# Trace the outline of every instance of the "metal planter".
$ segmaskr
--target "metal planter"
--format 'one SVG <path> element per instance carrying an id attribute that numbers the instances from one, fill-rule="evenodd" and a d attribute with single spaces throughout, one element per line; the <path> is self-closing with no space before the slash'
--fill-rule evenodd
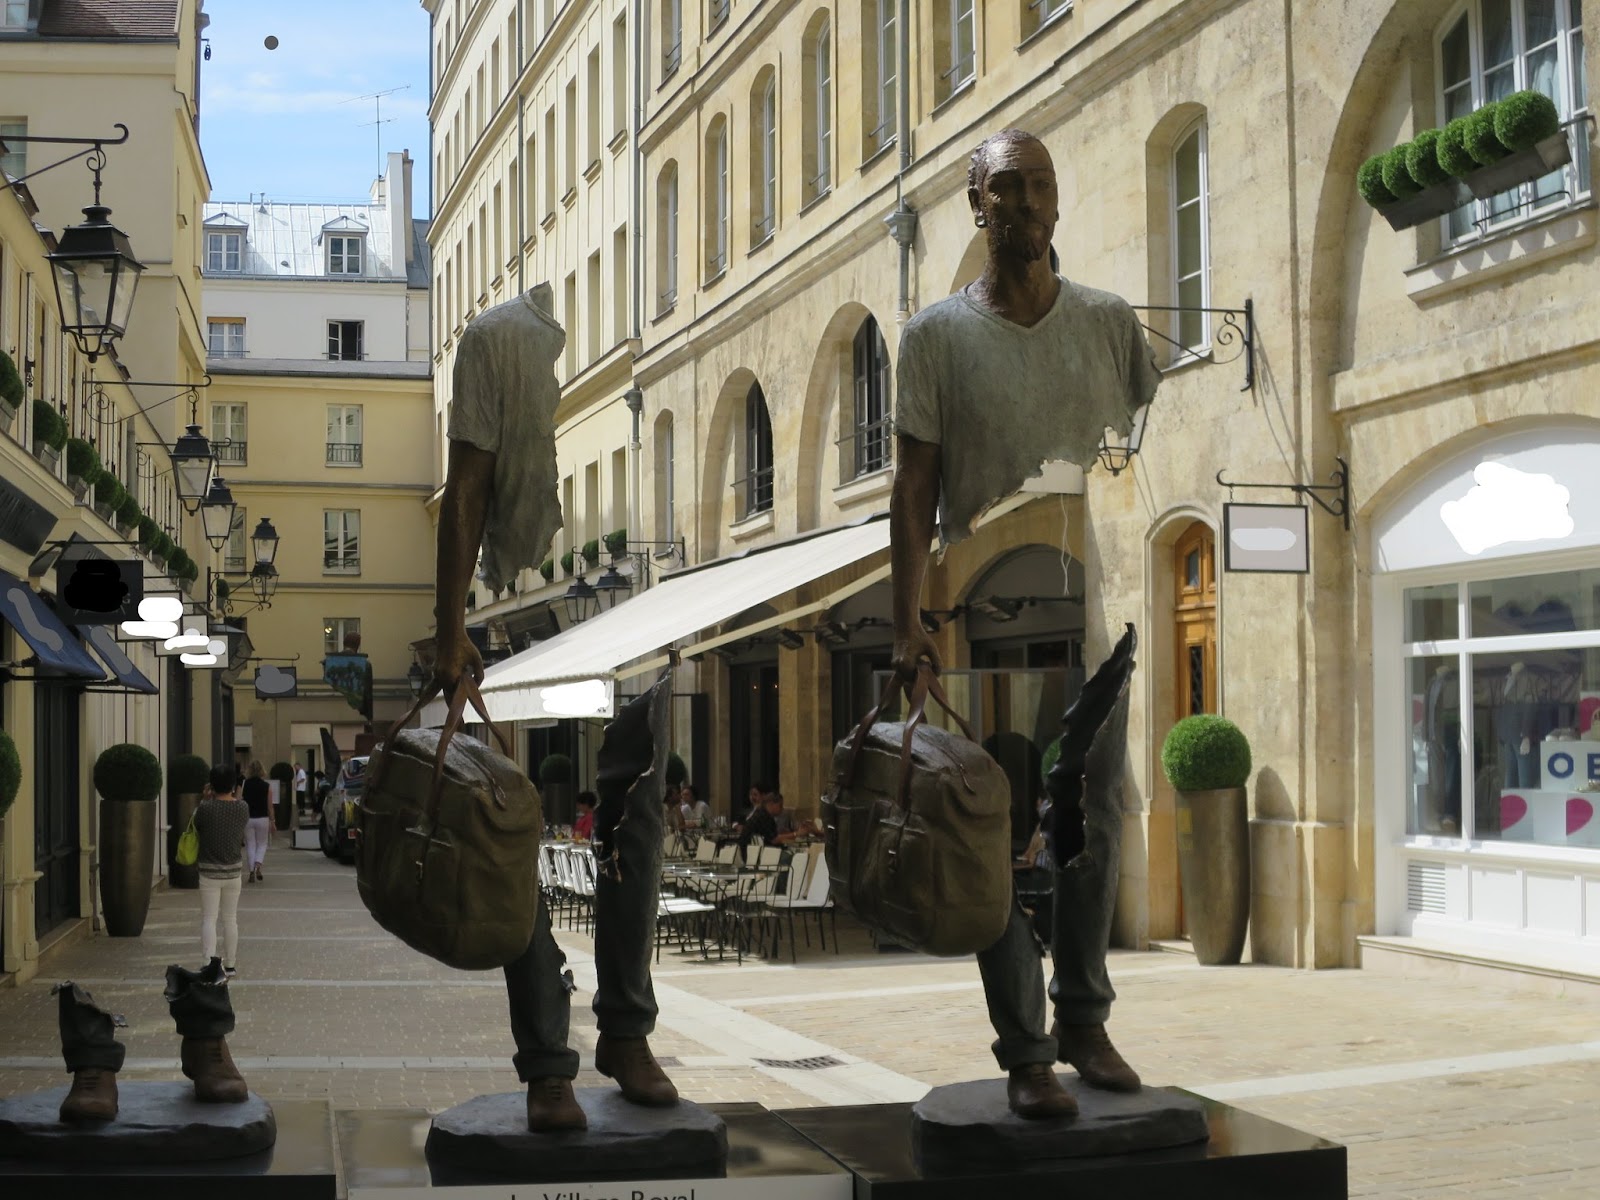
<path id="1" fill-rule="evenodd" d="M 1417 226 L 1431 219 L 1439 218 L 1469 202 L 1472 197 L 1460 180 L 1451 179 L 1376 210 L 1396 232 Z"/>
<path id="2" fill-rule="evenodd" d="M 168 867 L 169 886 L 181 889 L 197 889 L 199 877 L 197 864 L 183 865 L 177 863 L 176 856 L 179 839 L 185 830 L 201 798 L 199 793 L 184 793 L 169 797 L 169 824 L 167 832 L 166 856 Z"/>
<path id="3" fill-rule="evenodd" d="M 154 880 L 155 828 L 156 801 L 113 802 L 102 799 L 99 808 L 99 892 L 107 933 L 112 936 L 133 937 L 141 933 L 148 912 Z"/>
<path id="4" fill-rule="evenodd" d="M 1567 134 L 1564 130 L 1529 149 L 1515 152 L 1464 177 L 1462 181 L 1474 196 L 1480 199 L 1489 199 L 1521 184 L 1532 182 L 1571 162 L 1571 150 Z"/>
<path id="5" fill-rule="evenodd" d="M 1241 960 L 1249 916 L 1251 883 L 1247 794 L 1244 788 L 1181 792 L 1176 794 L 1176 819 L 1181 885 L 1186 925 L 1198 962 L 1207 965 L 1237 965 Z"/>

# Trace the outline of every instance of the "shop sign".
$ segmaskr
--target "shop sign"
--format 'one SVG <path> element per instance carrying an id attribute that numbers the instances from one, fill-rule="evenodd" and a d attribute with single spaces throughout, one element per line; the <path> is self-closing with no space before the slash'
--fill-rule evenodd
<path id="1" fill-rule="evenodd" d="M 1600 781 L 1600 741 L 1558 741 L 1548 740 L 1540 744 L 1542 779 L 1557 782 L 1558 786 L 1570 786 L 1577 781 L 1589 780 Z"/>
<path id="2" fill-rule="evenodd" d="M 853 1178 L 845 1173 L 830 1175 L 784 1176 L 749 1178 L 612 1182 L 608 1183 L 504 1184 L 453 1187 L 448 1190 L 452 1200 L 744 1200 L 756 1193 L 764 1200 L 852 1200 Z M 351 1187 L 349 1200 L 438 1200 L 441 1191 L 425 1187 Z"/>
<path id="3" fill-rule="evenodd" d="M 291 699 L 297 697 L 297 667 L 280 667 L 268 664 L 257 668 L 254 678 L 255 696 L 259 700 Z"/>
<path id="4" fill-rule="evenodd" d="M 1228 503 L 1223 506 L 1224 526 L 1224 569 L 1230 572 L 1277 573 L 1309 573 L 1309 549 L 1308 506 L 1294 504 L 1262 504 Z"/>
<path id="5" fill-rule="evenodd" d="M 113 560 L 103 556 L 64 555 L 58 566 L 58 614 L 69 624 L 78 626 L 118 624 L 125 621 L 137 621 L 139 604 L 143 598 L 143 564 L 137 560 Z"/>
<path id="6" fill-rule="evenodd" d="M 0 538 L 29 555 L 38 554 L 56 524 L 56 518 L 49 509 L 39 504 L 7 480 L 0 479 Z"/>

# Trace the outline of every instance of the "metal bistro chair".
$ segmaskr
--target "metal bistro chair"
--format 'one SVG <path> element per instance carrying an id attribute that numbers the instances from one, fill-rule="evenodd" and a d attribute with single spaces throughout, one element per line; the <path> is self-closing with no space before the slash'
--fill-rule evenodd
<path id="1" fill-rule="evenodd" d="M 589 847 L 575 848 L 572 856 L 575 862 L 577 878 L 577 901 L 582 913 L 584 933 L 593 936 L 594 902 L 597 886 L 597 872 L 594 854 Z"/>
<path id="2" fill-rule="evenodd" d="M 805 929 L 803 917 L 807 913 L 815 913 L 820 947 L 826 949 L 822 920 L 824 912 L 829 915 L 834 939 L 834 951 L 837 955 L 840 951 L 837 933 L 837 911 L 829 894 L 830 877 L 822 845 L 815 845 L 811 847 L 812 864 L 803 894 L 799 899 L 783 898 L 770 902 L 769 907 L 787 913 L 790 926 L 791 955 L 796 954 L 793 933 L 793 917 L 796 912 L 802 913 L 802 928 L 809 948 L 810 942 L 809 931 Z"/>
<path id="3" fill-rule="evenodd" d="M 773 894 L 780 880 L 784 849 L 777 846 L 752 847 L 752 852 L 747 852 L 747 873 L 741 876 L 725 898 L 725 922 L 733 932 L 738 961 L 742 964 L 743 953 L 748 949 L 753 953 L 758 951 L 750 936 L 755 926 L 763 920 L 767 902 Z"/>
<path id="4" fill-rule="evenodd" d="M 794 914 L 805 899 L 823 855 L 823 846 L 816 842 L 790 858 L 783 892 L 767 899 L 764 920 L 770 921 L 772 937 L 772 957 L 776 957 L 781 939 L 781 921 L 786 915 L 792 962 L 798 962 L 794 926 Z M 802 923 L 808 947 L 810 943 L 809 934 Z"/>

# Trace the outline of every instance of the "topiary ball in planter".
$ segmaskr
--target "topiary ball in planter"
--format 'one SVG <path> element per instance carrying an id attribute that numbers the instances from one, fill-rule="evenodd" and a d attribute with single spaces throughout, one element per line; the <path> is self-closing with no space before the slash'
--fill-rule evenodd
<path id="1" fill-rule="evenodd" d="M 125 529 L 131 529 L 140 525 L 142 518 L 142 513 L 137 501 L 131 494 L 126 494 L 122 503 L 117 507 L 116 516 L 118 525 Z"/>
<path id="2" fill-rule="evenodd" d="M 1468 118 L 1462 117 L 1451 121 L 1440 131 L 1435 147 L 1439 163 L 1452 177 L 1461 178 L 1476 170 L 1479 165 L 1469 152 L 1465 142 Z"/>
<path id="3" fill-rule="evenodd" d="M 155 520 L 147 515 L 142 515 L 138 521 L 138 536 L 140 545 L 151 552 L 159 545 L 159 539 L 161 531 Z"/>
<path id="4" fill-rule="evenodd" d="M 1490 104 L 1465 117 L 1464 143 L 1467 151 L 1474 161 L 1481 166 L 1488 166 L 1506 156 L 1509 151 L 1499 140 L 1495 133 L 1496 104 Z"/>
<path id="5" fill-rule="evenodd" d="M 100 475 L 94 485 L 94 500 L 97 507 L 106 509 L 114 514 L 127 498 L 127 492 L 113 474 L 106 472 Z"/>
<path id="6" fill-rule="evenodd" d="M 35 399 L 33 406 L 34 434 L 35 441 L 40 442 L 59 453 L 67 442 L 67 429 L 64 421 L 54 405 L 43 399 Z"/>
<path id="7" fill-rule="evenodd" d="M 69 438 L 66 444 L 66 460 L 69 475 L 76 477 L 86 484 L 92 485 L 102 476 L 103 468 L 98 453 L 88 441 L 78 438 Z"/>
<path id="8" fill-rule="evenodd" d="M 105 800 L 121 803 L 155 800 L 161 791 L 164 776 L 160 762 L 148 749 L 132 743 L 122 743 L 107 748 L 97 757 L 93 770 L 93 783 L 98 794 Z"/>
<path id="9" fill-rule="evenodd" d="M 11 409 L 19 408 L 25 396 L 25 386 L 11 356 L 0 349 L 0 401 L 4 401 Z"/>
<path id="10" fill-rule="evenodd" d="M 1437 154 L 1437 146 L 1441 130 L 1431 129 L 1418 134 L 1406 148 L 1406 161 L 1408 172 L 1414 181 L 1424 188 L 1429 188 L 1446 183 L 1451 178 L 1450 173 L 1440 165 Z"/>
<path id="11" fill-rule="evenodd" d="M 1200 715 L 1185 718 L 1177 723 L 1167 737 L 1162 749 L 1162 767 L 1169 782 L 1178 791 L 1193 792 L 1244 787 L 1252 768 L 1250 748 L 1247 739 L 1235 724 L 1220 716 Z"/>
<path id="12" fill-rule="evenodd" d="M 573 764 L 567 756 L 560 754 L 550 754 L 543 759 L 539 768 L 539 782 L 543 785 L 565 785 L 571 782 L 573 775 Z"/>
<path id="13" fill-rule="evenodd" d="M 540 564 L 539 572 L 547 583 L 553 581 L 555 569 L 555 564 L 553 560 L 548 558 Z"/>
<path id="14" fill-rule="evenodd" d="M 20 788 L 22 772 L 20 758 L 13 739 L 4 730 L 0 730 L 0 818 L 4 816 L 15 800 Z"/>
<path id="15" fill-rule="evenodd" d="M 665 774 L 665 783 L 670 786 L 680 786 L 688 780 L 688 771 L 684 760 L 675 752 L 669 752 L 666 763 Z"/>
<path id="16" fill-rule="evenodd" d="M 202 793 L 208 781 L 210 767 L 206 759 L 198 755 L 186 754 L 173 759 L 168 769 L 168 782 L 169 790 L 173 795 L 192 794 L 198 795 Z"/>
<path id="17" fill-rule="evenodd" d="M 1412 177 L 1406 163 L 1406 146 L 1402 145 L 1392 149 L 1382 156 L 1381 174 L 1384 187 L 1399 200 L 1415 194 L 1422 189 Z"/>
<path id="18" fill-rule="evenodd" d="M 1533 90 L 1526 90 L 1512 94 L 1494 105 L 1493 131 L 1498 142 L 1513 151 L 1527 150 L 1559 132 L 1561 124 L 1559 112 L 1554 102 L 1543 93 Z"/>
<path id="19" fill-rule="evenodd" d="M 1363 199 L 1373 208 L 1380 208 L 1395 202 L 1397 198 L 1386 186 L 1383 179 L 1383 167 L 1386 156 L 1380 154 L 1370 158 L 1361 165 L 1357 173 L 1358 190 Z"/>

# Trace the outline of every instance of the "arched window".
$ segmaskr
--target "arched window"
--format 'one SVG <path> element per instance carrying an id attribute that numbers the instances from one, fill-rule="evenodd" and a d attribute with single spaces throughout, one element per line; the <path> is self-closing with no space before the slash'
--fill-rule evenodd
<path id="1" fill-rule="evenodd" d="M 887 348 L 876 320 L 869 315 L 860 326 L 853 341 L 852 368 L 854 402 L 852 435 L 853 455 L 844 456 L 847 467 L 853 467 L 852 479 L 886 468 L 889 462 L 890 364 Z"/>
<path id="2" fill-rule="evenodd" d="M 933 32 L 935 68 L 934 95 L 936 104 L 944 102 L 972 81 L 975 71 L 975 20 L 973 0 L 933 0 Z"/>
<path id="3" fill-rule="evenodd" d="M 663 169 L 658 179 L 656 207 L 656 229 L 658 313 L 666 313 L 675 306 L 678 288 L 679 187 L 677 163 L 671 160 Z"/>
<path id="4" fill-rule="evenodd" d="M 728 264 L 728 143 L 726 118 L 719 116 L 712 123 L 706 139 L 705 166 L 705 247 L 707 280 L 715 279 L 725 271 Z"/>
<path id="5" fill-rule="evenodd" d="M 1201 354 L 1209 345 L 1209 314 L 1200 311 L 1210 306 L 1210 256 L 1208 210 L 1208 163 L 1206 127 L 1203 119 L 1192 125 L 1178 138 L 1172 158 L 1171 191 L 1172 198 L 1173 304 L 1181 310 L 1177 315 L 1177 340 L 1187 354 Z"/>
<path id="6" fill-rule="evenodd" d="M 815 15 L 803 41 L 803 72 L 802 129 L 803 151 L 803 202 L 808 203 L 827 193 L 831 186 L 832 65 L 831 42 L 831 26 L 825 10 Z"/>
<path id="7" fill-rule="evenodd" d="M 1519 90 L 1535 89 L 1552 98 L 1563 121 L 1588 114 L 1583 57 L 1581 0 L 1468 0 L 1464 8 L 1442 26 L 1437 40 L 1438 124 L 1444 124 Z M 1566 199 L 1571 203 L 1591 192 L 1588 127 L 1580 122 L 1573 130 L 1573 162 L 1529 184 L 1519 185 L 1488 200 L 1476 200 L 1445 217 L 1447 241 L 1463 240 Z"/>
<path id="8" fill-rule="evenodd" d="M 660 414 L 655 423 L 654 441 L 655 517 L 655 541 L 670 542 L 676 537 L 675 511 L 674 428 L 671 410 Z"/>
<path id="9" fill-rule="evenodd" d="M 743 517 L 771 510 L 773 504 L 773 442 L 769 412 L 761 386 L 757 383 L 751 386 L 746 398 L 745 441 L 745 474 L 743 492 L 744 504 Z"/>
<path id="10" fill-rule="evenodd" d="M 676 72 L 681 62 L 682 40 L 682 0 L 661 0 L 662 28 L 661 38 L 662 54 L 662 78 L 667 79 Z"/>
<path id="11" fill-rule="evenodd" d="M 1023 38 L 1027 38 L 1071 9 L 1073 0 L 1021 0 L 1021 29 Z"/>
<path id="12" fill-rule="evenodd" d="M 864 44 L 862 48 L 863 157 L 870 159 L 894 142 L 896 134 L 897 49 L 896 13 L 899 0 L 862 0 L 862 27 Z"/>
<path id="13" fill-rule="evenodd" d="M 764 243 L 775 231 L 777 216 L 778 124 L 776 72 L 768 66 L 758 77 L 751 98 L 752 114 L 750 157 L 750 192 L 752 204 L 750 241 L 753 247 Z"/>

